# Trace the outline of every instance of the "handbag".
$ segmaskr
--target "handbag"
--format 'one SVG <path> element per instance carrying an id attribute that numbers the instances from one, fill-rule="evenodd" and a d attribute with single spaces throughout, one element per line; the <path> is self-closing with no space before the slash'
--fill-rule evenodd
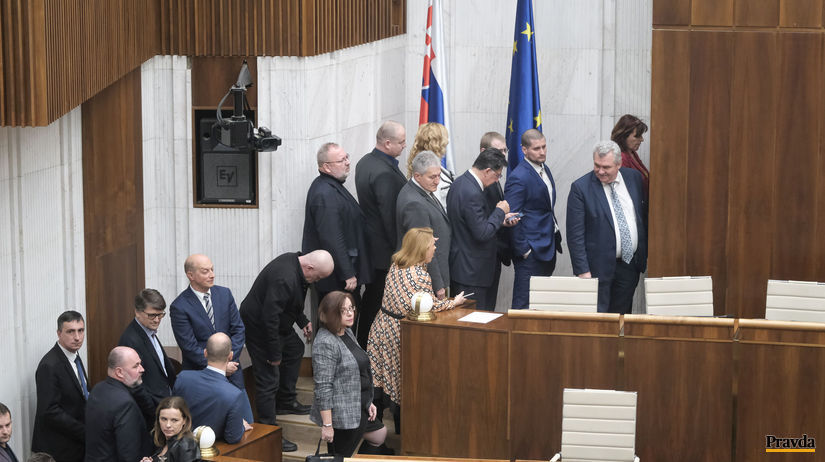
<path id="1" fill-rule="evenodd" d="M 318 445 L 316 451 L 314 455 L 307 455 L 304 462 L 343 462 L 344 457 L 340 455 L 331 454 L 327 453 L 323 454 L 319 454 L 320 450 L 320 446 L 322 439 L 319 438 Z M 330 444 L 334 452 L 334 446 L 332 442 Z"/>

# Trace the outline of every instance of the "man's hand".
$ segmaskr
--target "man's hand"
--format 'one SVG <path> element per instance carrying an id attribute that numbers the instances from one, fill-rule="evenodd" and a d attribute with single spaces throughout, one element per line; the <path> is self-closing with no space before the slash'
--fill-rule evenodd
<path id="1" fill-rule="evenodd" d="M 496 205 L 496 207 L 502 210 L 507 214 L 510 212 L 510 208 L 509 203 L 505 200 L 501 200 L 503 201 L 499 201 Z"/>
<path id="2" fill-rule="evenodd" d="M 345 290 L 351 292 L 357 287 L 357 278 L 354 276 L 345 281 Z"/>
<path id="3" fill-rule="evenodd" d="M 577 277 L 585 279 L 589 279 L 592 278 L 591 273 L 592 272 L 587 272 L 577 275 Z"/>
<path id="4" fill-rule="evenodd" d="M 252 430 L 253 428 L 245 419 L 241 419 L 243 420 L 244 432 Z"/>
<path id="5" fill-rule="evenodd" d="M 368 409 L 368 420 L 371 421 L 375 421 L 375 420 L 377 416 L 377 409 L 375 405 L 371 403 Z"/>
<path id="6" fill-rule="evenodd" d="M 268 364 L 271 366 L 276 366 L 276 367 L 280 365 L 281 361 L 282 360 L 274 361 L 267 360 L 267 364 Z"/>
<path id="7" fill-rule="evenodd" d="M 446 290 L 444 287 L 436 292 L 435 293 L 437 299 L 441 300 L 445 299 L 446 295 Z"/>
<path id="8" fill-rule="evenodd" d="M 512 227 L 519 223 L 520 219 L 517 212 L 510 212 L 512 213 L 507 213 L 503 222 L 503 226 L 508 227 Z"/>
<path id="9" fill-rule="evenodd" d="M 229 361 L 227 364 L 226 371 L 226 376 L 230 376 L 235 373 L 238 369 L 239 368 L 239 364 L 238 363 L 233 361 Z"/>
<path id="10" fill-rule="evenodd" d="M 310 322 L 302 329 L 305 337 L 308 341 L 310 339 L 313 331 L 311 322 Z"/>

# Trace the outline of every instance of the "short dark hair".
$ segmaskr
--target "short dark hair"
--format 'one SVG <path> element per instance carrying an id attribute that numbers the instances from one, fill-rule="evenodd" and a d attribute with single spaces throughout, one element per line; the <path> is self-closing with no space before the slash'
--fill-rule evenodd
<path id="1" fill-rule="evenodd" d="M 521 145 L 524 147 L 529 148 L 532 144 L 533 141 L 542 139 L 546 139 L 542 132 L 536 129 L 528 129 L 522 134 L 521 139 Z"/>
<path id="2" fill-rule="evenodd" d="M 472 167 L 479 170 L 486 170 L 488 167 L 494 171 L 498 171 L 507 165 L 507 162 L 503 154 L 499 149 L 488 147 L 479 154 L 473 163 Z"/>
<path id="3" fill-rule="evenodd" d="M 8 414 L 11 418 L 11 413 L 9 408 L 4 404 L 1 401 L 0 403 L 0 416 Z"/>
<path id="4" fill-rule="evenodd" d="M 57 328 L 59 331 L 62 330 L 63 324 L 67 322 L 83 321 L 85 323 L 83 316 L 79 312 L 72 310 L 67 310 L 60 315 L 57 320 Z"/>
<path id="5" fill-rule="evenodd" d="M 50 455 L 46 453 L 42 452 L 36 452 L 32 453 L 27 462 L 55 462 L 55 459 Z"/>
<path id="6" fill-rule="evenodd" d="M 628 152 L 627 138 L 632 134 L 639 136 L 643 134 L 648 130 L 648 126 L 639 118 L 630 114 L 625 114 L 618 120 L 611 133 L 611 140 L 618 144 L 622 152 Z"/>
<path id="7" fill-rule="evenodd" d="M 319 305 L 319 319 L 322 325 L 329 331 L 334 334 L 338 333 L 342 326 L 342 318 L 341 309 L 345 299 L 349 299 L 355 309 L 354 300 L 351 294 L 341 291 L 333 291 L 326 295 L 321 301 Z"/>
<path id="8" fill-rule="evenodd" d="M 166 306 L 166 302 L 160 292 L 154 289 L 146 288 L 141 290 L 135 298 L 135 309 L 138 311 L 144 311 L 148 307 L 152 307 L 161 310 L 165 310 Z"/>

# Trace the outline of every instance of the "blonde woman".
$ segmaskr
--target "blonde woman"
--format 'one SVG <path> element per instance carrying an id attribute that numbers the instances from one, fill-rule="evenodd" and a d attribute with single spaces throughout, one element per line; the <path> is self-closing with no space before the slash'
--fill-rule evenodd
<path id="1" fill-rule="evenodd" d="M 444 157 L 449 140 L 448 132 L 445 126 L 436 122 L 431 122 L 420 125 L 414 140 L 407 163 L 407 178 L 412 177 L 412 163 L 417 154 L 424 151 L 430 151 L 436 154 L 440 159 Z M 435 194 L 446 211 L 446 197 L 454 178 L 452 173 L 442 167 L 438 189 Z"/>

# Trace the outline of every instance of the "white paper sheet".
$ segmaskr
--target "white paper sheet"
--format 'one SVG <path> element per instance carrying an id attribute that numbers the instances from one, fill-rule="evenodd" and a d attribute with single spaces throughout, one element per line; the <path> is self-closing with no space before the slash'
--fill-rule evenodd
<path id="1" fill-rule="evenodd" d="M 485 324 L 490 322 L 502 316 L 502 313 L 484 312 L 475 311 L 457 320 L 460 321 L 478 323 Z"/>

